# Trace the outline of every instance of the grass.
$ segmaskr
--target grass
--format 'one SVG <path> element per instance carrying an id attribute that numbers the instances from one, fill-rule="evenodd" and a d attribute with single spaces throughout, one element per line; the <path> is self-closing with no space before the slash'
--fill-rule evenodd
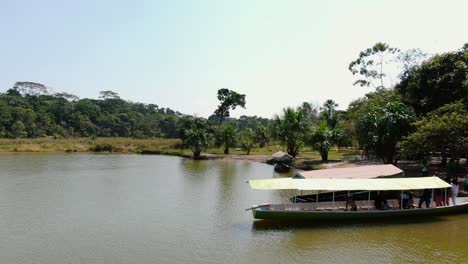
<path id="1" fill-rule="evenodd" d="M 21 139 L 0 139 L 0 152 L 83 152 L 99 152 L 103 151 L 107 152 L 130 153 L 137 153 L 147 149 L 163 150 L 170 149 L 175 149 L 180 142 L 178 139 L 143 139 L 121 138 L 99 138 L 95 139 L 83 138 L 77 138 L 55 139 L 51 137 L 45 137 L 47 138 Z"/>
<path id="2" fill-rule="evenodd" d="M 182 149 L 178 147 L 180 144 L 180 139 L 164 139 L 160 138 L 148 139 L 118 138 L 98 138 L 94 139 L 86 138 L 77 138 L 55 139 L 51 137 L 37 138 L 31 139 L 27 138 L 19 139 L 0 139 L 0 152 L 103 152 L 126 153 L 156 154 L 173 155 L 187 157 L 192 157 L 192 152 L 188 149 Z M 273 153 L 279 150 L 283 150 L 282 146 L 274 143 L 267 147 L 251 149 L 250 155 L 264 155 L 269 156 Z M 316 161 L 321 160 L 319 153 L 308 148 L 303 148 L 297 158 L 298 161 Z M 359 154 L 356 150 L 338 150 L 334 149 L 329 152 L 329 160 L 345 160 L 347 156 Z M 230 156 L 224 154 L 222 148 L 210 148 L 202 154 L 210 154 L 220 156 Z M 246 155 L 246 152 L 238 148 L 230 148 L 230 155 Z M 314 167 L 313 169 L 319 169 Z"/>

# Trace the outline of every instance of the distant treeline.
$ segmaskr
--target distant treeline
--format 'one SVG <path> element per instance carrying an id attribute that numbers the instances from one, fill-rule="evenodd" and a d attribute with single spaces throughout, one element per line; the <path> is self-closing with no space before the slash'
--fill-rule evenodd
<path id="1" fill-rule="evenodd" d="M 0 94 L 0 138 L 33 138 L 51 136 L 59 138 L 64 137 L 121 137 L 150 138 L 154 137 L 163 138 L 179 138 L 184 131 L 187 122 L 191 122 L 192 116 L 186 115 L 168 108 L 163 108 L 153 104 L 135 103 L 121 99 L 117 93 L 110 91 L 101 91 L 99 99 L 80 99 L 74 95 L 66 93 L 50 93 L 45 85 L 32 82 L 16 82 L 13 87 Z M 268 119 L 257 117 L 242 116 L 238 119 L 229 118 L 224 121 L 234 124 L 240 129 L 250 128 L 254 129 L 260 125 L 268 125 Z M 212 122 L 217 122 L 215 118 L 211 118 Z"/>

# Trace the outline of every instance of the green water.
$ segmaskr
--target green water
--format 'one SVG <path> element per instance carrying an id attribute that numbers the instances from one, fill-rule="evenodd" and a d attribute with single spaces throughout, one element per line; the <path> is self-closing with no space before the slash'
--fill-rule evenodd
<path id="1" fill-rule="evenodd" d="M 320 223 L 282 224 L 253 220 L 250 212 L 243 210 L 253 204 L 282 201 L 282 193 L 250 190 L 245 180 L 257 178 L 269 178 L 274 176 L 271 165 L 235 161 L 193 161 L 177 157 L 128 155 L 53 154 L 0 154 L 0 263 L 14 264 L 71 263 L 468 263 L 468 214 L 441 218 L 382 223 Z"/>

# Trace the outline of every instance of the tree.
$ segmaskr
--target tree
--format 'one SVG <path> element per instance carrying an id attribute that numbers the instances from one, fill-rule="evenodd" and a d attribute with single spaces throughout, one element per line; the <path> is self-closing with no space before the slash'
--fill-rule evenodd
<path id="1" fill-rule="evenodd" d="M 337 109 L 335 108 L 339 106 L 332 99 L 328 99 L 323 105 L 320 109 L 321 110 L 320 115 L 319 115 L 321 119 L 326 121 L 328 125 L 331 129 L 334 129 L 339 120 L 338 113 Z"/>
<path id="2" fill-rule="evenodd" d="M 259 125 L 255 131 L 255 142 L 259 144 L 259 147 L 263 148 L 264 147 L 267 145 L 270 140 L 269 132 L 266 126 L 261 125 L 260 127 Z"/>
<path id="3" fill-rule="evenodd" d="M 209 131 L 206 121 L 200 118 L 196 118 L 190 126 L 190 128 L 185 131 L 184 136 L 182 140 L 183 145 L 187 146 L 192 150 L 194 159 L 199 159 L 202 151 L 207 149 L 212 143 L 212 136 Z"/>
<path id="4" fill-rule="evenodd" d="M 27 136 L 26 128 L 23 122 L 18 120 L 16 121 L 15 121 L 11 128 L 11 133 L 13 138 L 22 138 Z"/>
<path id="5" fill-rule="evenodd" d="M 402 79 L 406 78 L 409 73 L 416 67 L 420 65 L 427 58 L 428 54 L 419 49 L 410 49 L 403 51 L 399 52 L 396 56 L 396 60 L 401 63 L 401 68 L 402 72 L 400 74 L 400 79 Z"/>
<path id="6" fill-rule="evenodd" d="M 434 56 L 408 72 L 399 84 L 395 86 L 396 91 L 402 95 L 403 102 L 413 107 L 418 115 L 424 115 L 446 104 L 454 102 L 462 99 L 465 106 L 468 106 L 468 50 L 461 49 L 460 51 L 446 53 Z"/>
<path id="7" fill-rule="evenodd" d="M 13 87 L 12 89 L 17 91 L 22 95 L 38 96 L 39 95 L 48 93 L 48 90 L 46 86 L 42 84 L 34 82 L 16 82 Z"/>
<path id="8" fill-rule="evenodd" d="M 309 102 L 303 102 L 300 107 L 304 111 L 307 118 L 311 124 L 315 123 L 318 119 L 318 111 L 319 107 Z"/>
<path id="9" fill-rule="evenodd" d="M 99 95 L 100 93 L 99 98 L 104 99 L 120 99 L 120 95 L 119 97 L 118 93 L 108 90 L 105 91 L 101 91 L 100 90 Z"/>
<path id="10" fill-rule="evenodd" d="M 414 120 L 414 113 L 412 109 L 404 104 L 398 96 L 392 91 L 375 93 L 363 102 L 357 113 L 356 131 L 360 145 L 366 149 L 373 150 L 378 157 L 386 164 L 393 162 L 396 151 L 396 145 L 402 138 L 408 134 L 411 122 Z"/>
<path id="11" fill-rule="evenodd" d="M 426 116 L 420 119 L 414 123 L 415 131 L 409 135 L 402 144 L 402 148 L 405 155 L 410 158 L 423 158 L 429 155 L 430 152 L 440 152 L 442 156 L 442 163 L 445 164 L 448 157 L 456 160 L 466 154 L 468 139 L 468 111 L 460 100 L 453 103 L 445 105 L 431 112 Z"/>
<path id="12" fill-rule="evenodd" d="M 223 147 L 224 147 L 224 154 L 229 154 L 229 147 L 231 147 L 234 143 L 236 130 L 234 126 L 230 124 L 226 125 L 224 125 L 218 128 L 216 135 L 217 144 Z"/>
<path id="13" fill-rule="evenodd" d="M 249 155 L 251 150 L 251 149 L 255 147 L 255 135 L 252 129 L 248 128 L 240 133 L 240 145 L 243 150 L 245 150 L 247 155 Z"/>
<path id="14" fill-rule="evenodd" d="M 79 97 L 73 94 L 64 92 L 59 92 L 61 93 L 56 93 L 53 95 L 57 98 L 61 98 L 65 99 L 69 101 L 75 101 L 79 100 Z"/>
<path id="15" fill-rule="evenodd" d="M 333 100 L 329 99 L 323 105 L 319 114 L 321 121 L 313 128 L 311 136 L 309 142 L 315 150 L 319 151 L 323 162 L 328 162 L 328 153 L 331 147 L 340 143 L 342 143 L 343 133 L 344 131 L 340 122 L 339 114 L 335 107 L 339 106 Z"/>
<path id="16" fill-rule="evenodd" d="M 362 78 L 355 81 L 354 85 L 367 86 L 371 86 L 378 90 L 383 90 L 388 88 L 388 84 L 386 84 L 384 80 L 387 75 L 384 70 L 384 65 L 394 58 L 395 53 L 399 52 L 399 49 L 391 47 L 387 43 L 378 42 L 371 48 L 369 48 L 364 51 L 360 52 L 359 57 L 355 60 L 350 63 L 349 68 L 353 75 L 359 74 Z"/>
<path id="17" fill-rule="evenodd" d="M 335 140 L 334 139 L 333 130 L 331 130 L 329 126 L 325 120 L 319 122 L 317 126 L 313 129 L 313 132 L 311 136 L 310 141 L 311 144 L 315 150 L 319 151 L 320 154 L 323 162 L 327 162 L 328 160 L 328 154 L 329 150 L 333 145 Z"/>
<path id="18" fill-rule="evenodd" d="M 297 111 L 290 107 L 283 109 L 282 116 L 276 115 L 272 121 L 273 133 L 276 138 L 282 142 L 282 144 L 286 146 L 288 154 L 294 157 L 297 156 L 301 147 L 304 143 L 306 134 L 308 132 L 309 128 L 306 116 L 304 110 L 299 108 Z"/>
<path id="19" fill-rule="evenodd" d="M 224 88 L 218 90 L 218 94 L 217 97 L 220 102 L 220 104 L 214 113 L 218 118 L 219 120 L 219 126 L 221 125 L 225 118 L 229 117 L 230 115 L 230 110 L 235 110 L 237 106 L 241 106 L 241 107 L 245 108 L 245 102 L 246 104 L 245 98 L 245 94 L 240 94 L 234 91 Z"/>

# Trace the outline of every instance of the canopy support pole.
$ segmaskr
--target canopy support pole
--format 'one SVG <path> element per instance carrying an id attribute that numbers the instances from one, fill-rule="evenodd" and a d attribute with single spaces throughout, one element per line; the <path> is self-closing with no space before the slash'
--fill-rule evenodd
<path id="1" fill-rule="evenodd" d="M 430 207 L 434 206 L 433 205 L 434 197 L 434 189 L 432 189 L 432 193 L 431 198 Z M 436 206 L 437 208 L 437 205 Z"/>
<path id="2" fill-rule="evenodd" d="M 332 210 L 334 208 L 335 196 L 335 192 L 333 192 L 332 197 Z"/>
<path id="3" fill-rule="evenodd" d="M 367 207 L 368 211 L 370 210 L 370 205 L 371 191 L 369 191 L 368 196 L 368 207 L 367 205 L 368 209 Z"/>
<path id="4" fill-rule="evenodd" d="M 447 188 L 443 189 L 445 190 L 445 196 L 443 204 L 446 206 L 448 206 L 447 199 Z"/>
<path id="5" fill-rule="evenodd" d="M 400 210 L 401 209 L 402 211 L 403 207 L 403 189 L 401 193 Z"/>
<path id="6" fill-rule="evenodd" d="M 316 197 L 316 204 L 318 207 L 319 199 L 319 192 L 317 192 Z"/>

